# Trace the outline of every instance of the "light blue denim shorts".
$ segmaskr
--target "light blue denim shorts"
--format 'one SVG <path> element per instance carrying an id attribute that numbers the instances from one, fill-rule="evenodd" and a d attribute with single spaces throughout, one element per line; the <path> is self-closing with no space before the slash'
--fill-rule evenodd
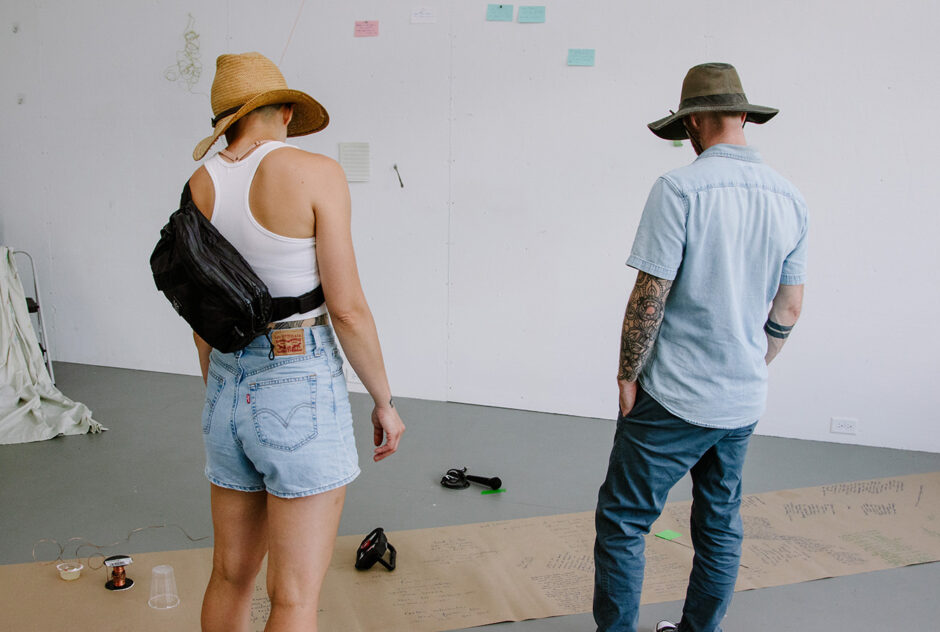
<path id="1" fill-rule="evenodd" d="M 232 353 L 211 352 L 202 424 L 206 454 L 206 476 L 213 485 L 248 492 L 264 491 L 283 498 L 301 497 L 324 492 L 347 484 L 357 477 L 360 472 L 342 360 L 331 327 L 327 325 L 280 331 L 292 331 L 295 355 L 281 355 L 271 359 L 272 345 L 263 334 L 242 350 Z"/>

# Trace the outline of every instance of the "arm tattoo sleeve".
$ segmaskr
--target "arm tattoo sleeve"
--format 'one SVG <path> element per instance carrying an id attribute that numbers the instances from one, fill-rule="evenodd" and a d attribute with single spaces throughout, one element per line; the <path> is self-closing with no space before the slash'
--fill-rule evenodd
<path id="1" fill-rule="evenodd" d="M 636 381 L 653 347 L 664 316 L 665 303 L 673 282 L 662 279 L 640 271 L 626 310 L 623 323 L 618 380 Z"/>

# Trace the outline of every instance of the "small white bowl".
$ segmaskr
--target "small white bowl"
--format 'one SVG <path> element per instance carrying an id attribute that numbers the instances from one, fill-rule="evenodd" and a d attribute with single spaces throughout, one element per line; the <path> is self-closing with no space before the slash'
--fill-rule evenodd
<path id="1" fill-rule="evenodd" d="M 82 570 L 85 567 L 79 563 L 62 562 L 56 566 L 59 572 L 60 578 L 66 581 L 73 581 L 79 578 Z"/>

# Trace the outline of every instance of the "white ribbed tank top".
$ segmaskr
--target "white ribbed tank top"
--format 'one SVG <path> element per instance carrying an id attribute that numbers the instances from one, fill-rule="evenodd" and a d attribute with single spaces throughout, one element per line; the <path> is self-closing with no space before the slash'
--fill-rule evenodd
<path id="1" fill-rule="evenodd" d="M 204 163 L 214 185 L 215 199 L 211 222 L 245 259 L 268 288 L 272 297 L 299 296 L 319 286 L 319 278 L 315 247 L 315 238 L 293 238 L 280 235 L 266 229 L 253 216 L 249 204 L 249 192 L 255 174 L 263 158 L 274 149 L 292 146 L 278 141 L 267 141 L 242 160 L 232 163 L 224 161 L 218 153 Z M 302 314 L 294 314 L 282 320 L 297 320 L 317 316 L 328 312 L 324 303 L 316 309 Z"/>

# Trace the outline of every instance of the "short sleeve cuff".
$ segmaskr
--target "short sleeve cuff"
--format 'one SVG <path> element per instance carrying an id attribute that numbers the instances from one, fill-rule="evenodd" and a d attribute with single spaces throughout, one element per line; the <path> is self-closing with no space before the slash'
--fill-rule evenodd
<path id="1" fill-rule="evenodd" d="M 635 255 L 631 255 L 627 260 L 626 265 L 661 279 L 672 281 L 674 280 L 678 269 L 665 267 L 641 258 Z"/>
<path id="2" fill-rule="evenodd" d="M 806 276 L 805 274 L 781 274 L 780 285 L 801 285 L 805 284 Z"/>

